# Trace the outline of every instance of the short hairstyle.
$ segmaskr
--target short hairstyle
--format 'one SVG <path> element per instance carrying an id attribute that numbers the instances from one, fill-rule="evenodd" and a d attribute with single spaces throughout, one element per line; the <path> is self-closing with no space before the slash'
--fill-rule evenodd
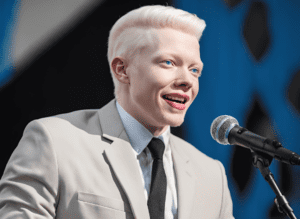
<path id="1" fill-rule="evenodd" d="M 113 71 L 111 67 L 111 63 L 115 57 L 119 56 L 124 58 L 126 60 L 130 60 L 140 53 L 140 51 L 152 41 L 150 31 L 153 28 L 157 29 L 170 28 L 184 32 L 195 36 L 199 40 L 206 26 L 206 22 L 195 15 L 180 9 L 177 9 L 171 6 L 155 5 L 151 5 L 138 8 L 129 12 L 117 20 L 117 21 L 110 30 L 108 41 L 108 49 L 107 56 L 114 85 L 114 94 L 117 98 L 117 89 L 119 82 L 114 76 Z"/>

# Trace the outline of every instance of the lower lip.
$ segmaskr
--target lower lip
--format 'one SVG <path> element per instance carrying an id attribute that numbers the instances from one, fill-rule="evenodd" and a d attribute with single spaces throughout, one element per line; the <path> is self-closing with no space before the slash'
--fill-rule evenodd
<path id="1" fill-rule="evenodd" d="M 169 105 L 175 108 L 180 110 L 184 110 L 186 108 L 185 104 L 182 104 L 178 103 L 165 99 L 164 99 Z"/>

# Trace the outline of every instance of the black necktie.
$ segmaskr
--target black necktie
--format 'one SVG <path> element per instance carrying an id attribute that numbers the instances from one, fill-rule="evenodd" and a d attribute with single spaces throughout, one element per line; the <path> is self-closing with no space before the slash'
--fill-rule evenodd
<path id="1" fill-rule="evenodd" d="M 148 147 L 152 155 L 153 159 L 154 159 L 152 168 L 151 185 L 150 192 L 147 203 L 151 219 L 164 219 L 165 206 L 166 194 L 166 185 L 167 183 L 166 176 L 163 165 L 163 155 L 165 147 L 164 142 L 157 138 L 152 138 L 152 139 L 148 145 Z"/>

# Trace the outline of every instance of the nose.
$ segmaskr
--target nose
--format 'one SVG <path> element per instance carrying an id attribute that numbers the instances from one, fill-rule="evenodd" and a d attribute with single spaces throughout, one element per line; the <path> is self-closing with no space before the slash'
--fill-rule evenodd
<path id="1" fill-rule="evenodd" d="M 195 80 L 195 78 L 189 70 L 185 69 L 180 69 L 182 70 L 178 71 L 178 76 L 174 86 L 182 88 L 185 92 L 190 89 L 193 85 L 193 80 Z"/>

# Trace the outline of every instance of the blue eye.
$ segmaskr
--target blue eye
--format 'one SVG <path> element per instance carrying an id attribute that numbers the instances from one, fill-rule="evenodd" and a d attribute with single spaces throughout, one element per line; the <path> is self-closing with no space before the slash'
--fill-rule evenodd
<path id="1" fill-rule="evenodd" d="M 165 62 L 167 65 L 172 64 L 172 62 L 168 60 L 165 61 Z"/>
<path id="2" fill-rule="evenodd" d="M 192 73 L 198 73 L 200 71 L 196 68 L 191 70 L 194 72 Z"/>

